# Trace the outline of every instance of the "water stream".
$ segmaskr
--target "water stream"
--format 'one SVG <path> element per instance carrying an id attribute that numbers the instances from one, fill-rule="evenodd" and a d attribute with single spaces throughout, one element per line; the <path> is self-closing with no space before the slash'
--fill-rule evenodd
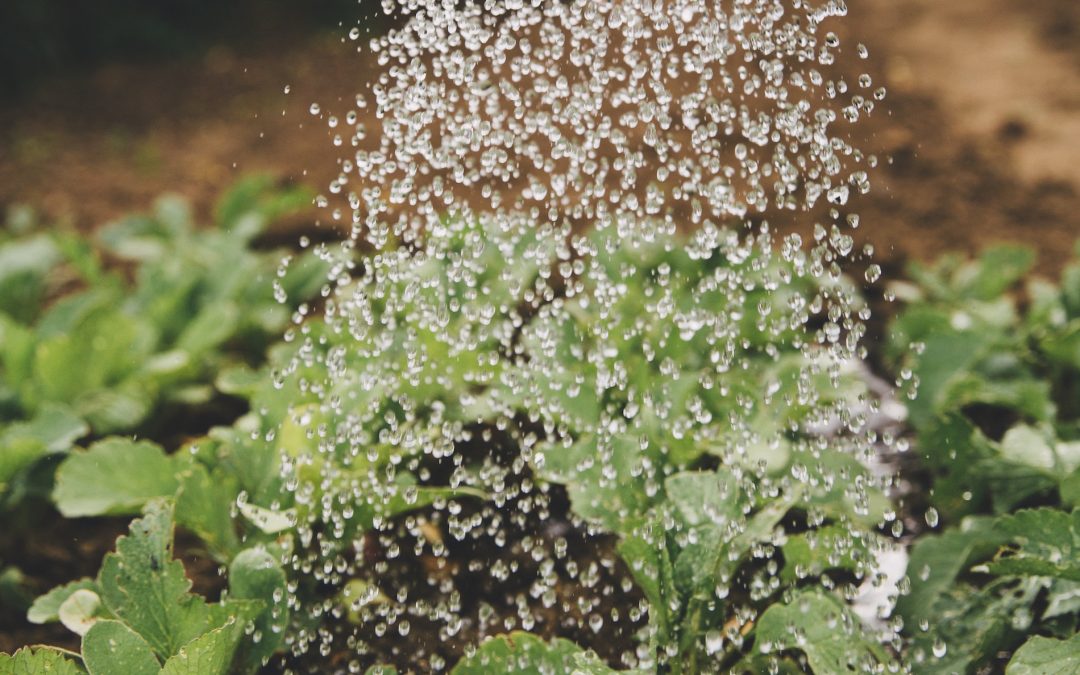
<path id="1" fill-rule="evenodd" d="M 853 204 L 867 189 L 876 158 L 860 152 L 854 131 L 886 93 L 857 67 L 867 50 L 837 37 L 847 8 L 842 0 L 736 0 L 502 1 L 385 0 L 385 11 L 404 17 L 400 27 L 364 45 L 381 67 L 346 110 L 311 109 L 333 127 L 343 153 L 340 175 L 319 200 L 352 235 L 322 253 L 334 262 L 321 317 L 289 334 L 297 353 L 281 374 L 282 385 L 315 395 L 316 403 L 293 413 L 299 432 L 317 440 L 317 453 L 298 453 L 285 466 L 301 511 L 302 544 L 291 561 L 297 571 L 316 580 L 327 601 L 301 609 L 311 624 L 292 645 L 293 653 L 346 654 L 350 671 L 388 660 L 421 670 L 446 670 L 488 636 L 519 630 L 569 638 L 621 669 L 717 672 L 784 651 L 753 633 L 763 609 L 807 585 L 853 599 L 887 617 L 888 591 L 865 597 L 897 574 L 880 574 L 874 558 L 893 550 L 885 530 L 891 472 L 867 469 L 893 441 L 880 421 L 882 398 L 858 372 L 869 309 L 858 291 L 881 277 L 868 252 L 855 245 Z M 699 550 L 716 578 L 675 561 L 676 587 L 706 583 L 713 593 L 678 591 L 663 612 L 650 594 L 651 571 L 626 548 L 637 541 L 680 557 Z M 793 541 L 807 542 L 808 563 L 793 565 Z"/>

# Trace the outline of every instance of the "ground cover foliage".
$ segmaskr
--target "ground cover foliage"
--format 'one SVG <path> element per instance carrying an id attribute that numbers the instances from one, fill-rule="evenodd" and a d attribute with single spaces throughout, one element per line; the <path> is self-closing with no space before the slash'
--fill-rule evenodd
<path id="1" fill-rule="evenodd" d="M 387 672 L 426 668 L 458 672 L 982 672 L 1071 672 L 1078 658 L 1080 503 L 1080 262 L 1054 283 L 1031 276 L 1032 254 L 1023 248 L 993 247 L 975 261 L 951 257 L 912 269 L 893 289 L 899 300 L 880 357 L 903 392 L 918 386 L 908 405 L 911 450 L 903 454 L 901 484 L 875 478 L 873 438 L 829 432 L 830 396 L 876 405 L 863 377 L 812 346 L 849 342 L 857 357 L 859 323 L 835 328 L 811 305 L 792 323 L 784 310 L 804 297 L 838 297 L 858 315 L 868 308 L 847 276 L 807 274 L 813 259 L 765 230 L 581 234 L 574 244 L 585 266 L 556 293 L 546 279 L 567 260 L 565 232 L 447 219 L 423 246 L 384 248 L 376 266 L 365 252 L 314 245 L 288 254 L 255 246 L 271 220 L 310 201 L 311 195 L 251 178 L 224 195 L 213 228 L 195 230 L 181 202 L 164 199 L 152 214 L 124 220 L 89 239 L 12 219 L 0 250 L 0 375 L 0 493 L 5 521 L 29 509 L 55 509 L 65 518 L 129 516 L 130 527 L 92 577 L 71 580 L 19 607 L 21 570 L 4 570 L 5 611 L 23 611 L 33 623 L 59 622 L 81 637 L 79 653 L 35 645 L 0 657 L 0 673 L 223 673 L 337 667 Z M 536 578 L 499 610 L 499 584 L 479 606 L 462 598 L 486 587 L 462 585 L 475 568 L 454 563 L 463 543 L 506 536 L 507 528 L 476 528 L 500 516 L 527 534 L 481 571 L 505 583 L 535 554 Z M 873 626 L 852 609 L 861 587 L 879 582 L 874 556 L 903 544 L 912 554 L 895 610 Z M 175 527 L 195 535 L 224 576 L 224 590 L 210 598 L 195 593 L 174 548 Z M 689 312 L 703 298 L 730 319 L 730 352 L 716 352 Z M 348 270 L 350 296 L 364 298 L 370 311 L 336 315 L 330 286 Z M 723 387 L 701 387 L 717 358 L 738 366 Z M 194 418 L 202 425 L 179 433 L 157 420 Z M 570 547 L 609 547 L 581 566 Z M 598 399 L 584 381 L 616 381 Z M 608 635 L 620 635 L 628 650 L 603 651 Z M 394 569 L 419 564 L 425 584 Z M 926 528 L 905 533 L 904 516 L 921 518 Z M 404 321 L 443 302 L 454 310 Z M 195 413 L 236 409 L 235 420 Z M 476 316 L 486 316 L 488 331 L 471 334 Z M 561 528 L 552 534 L 533 525 L 551 521 Z"/>

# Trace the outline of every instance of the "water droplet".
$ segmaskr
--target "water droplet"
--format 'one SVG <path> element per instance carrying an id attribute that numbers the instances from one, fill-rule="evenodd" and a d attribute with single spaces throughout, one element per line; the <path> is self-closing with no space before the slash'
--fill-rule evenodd
<path id="1" fill-rule="evenodd" d="M 939 523 L 939 512 L 933 507 L 929 507 L 925 513 L 925 523 L 931 528 L 936 528 Z"/>

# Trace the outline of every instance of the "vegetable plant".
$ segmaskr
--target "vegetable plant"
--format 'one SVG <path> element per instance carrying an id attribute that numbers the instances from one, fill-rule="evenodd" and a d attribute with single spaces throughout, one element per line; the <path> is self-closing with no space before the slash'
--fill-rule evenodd
<path id="1" fill-rule="evenodd" d="M 1079 512 L 1080 460 L 1075 383 L 1080 370 L 1075 338 L 1080 321 L 1080 263 L 1067 265 L 1058 284 L 1032 277 L 1020 284 L 1034 263 L 1033 252 L 1017 246 L 990 247 L 975 261 L 949 255 L 930 267 L 914 266 L 910 274 L 915 283 L 897 288 L 907 305 L 892 323 L 892 349 L 901 385 L 905 380 L 918 383 L 918 395 L 909 407 L 927 483 L 926 525 L 932 530 L 913 544 L 908 574 L 911 590 L 897 605 L 909 637 L 912 662 L 918 672 L 967 672 L 1007 663 L 1006 672 L 1038 672 L 1050 659 L 1075 660 L 1080 606 L 1076 601 L 1079 580 L 1075 568 Z"/>

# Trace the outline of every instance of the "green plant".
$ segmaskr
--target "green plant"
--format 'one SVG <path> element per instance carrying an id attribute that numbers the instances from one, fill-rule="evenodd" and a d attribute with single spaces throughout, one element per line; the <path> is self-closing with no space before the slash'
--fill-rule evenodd
<path id="1" fill-rule="evenodd" d="M 17 262 L 0 273 L 0 484 L 0 496 L 15 503 L 23 492 L 36 490 L 32 476 L 40 460 L 69 451 L 79 438 L 125 432 L 156 433 L 153 417 L 165 408 L 203 406 L 214 399 L 213 376 L 226 365 L 257 358 L 290 320 L 290 310 L 315 295 L 325 282 L 325 265 L 311 252 L 301 257 L 278 279 L 282 252 L 254 250 L 253 241 L 271 221 L 308 203 L 310 196 L 302 190 L 279 191 L 261 177 L 239 183 L 218 205 L 218 229 L 196 230 L 186 206 L 179 199 L 162 199 L 154 215 L 133 217 L 103 228 L 98 237 L 100 248 L 70 232 L 15 234 L 0 246 L 0 258 Z M 101 256 L 112 256 L 132 265 L 133 284 L 115 267 L 102 265 Z"/>
<path id="2" fill-rule="evenodd" d="M 84 669 L 91 675 L 118 673 L 196 673 L 209 675 L 255 671 L 280 644 L 289 613 L 284 603 L 286 578 L 280 566 L 281 550 L 259 546 L 246 549 L 235 555 L 229 565 L 229 591 L 220 603 L 210 603 L 190 591 L 191 582 L 186 578 L 182 564 L 173 559 L 173 504 L 167 500 L 152 500 L 146 506 L 145 515 L 131 523 L 129 536 L 119 538 L 115 552 L 107 555 L 96 579 L 84 579 L 62 586 L 39 598 L 29 610 L 30 619 L 37 622 L 58 621 L 83 637 L 76 673 Z M 41 650 L 29 657 L 13 657 L 37 661 L 39 669 L 49 659 L 55 660 L 54 651 Z M 250 623 L 255 633 L 244 632 Z"/>
<path id="3" fill-rule="evenodd" d="M 1044 653 L 1067 655 L 1074 644 L 1064 640 L 1080 629 L 1080 606 L 1075 601 L 1079 579 L 1070 562 L 1076 555 L 1080 445 L 1075 386 L 1080 370 L 1073 343 L 1080 321 L 1080 264 L 1068 265 L 1058 286 L 1036 279 L 1028 280 L 1024 296 L 1015 288 L 1034 263 L 1031 251 L 1017 247 L 995 247 L 972 262 L 949 256 L 928 268 L 916 266 L 910 273 L 916 284 L 899 288 L 908 305 L 892 324 L 892 354 L 901 377 L 918 384 L 919 394 L 909 407 L 920 456 L 929 475 L 927 524 L 941 532 L 918 538 L 912 550 L 908 576 L 912 591 L 896 607 L 911 641 L 910 654 L 919 672 L 971 671 L 1010 659 L 1007 672 L 1028 672 Z"/>

